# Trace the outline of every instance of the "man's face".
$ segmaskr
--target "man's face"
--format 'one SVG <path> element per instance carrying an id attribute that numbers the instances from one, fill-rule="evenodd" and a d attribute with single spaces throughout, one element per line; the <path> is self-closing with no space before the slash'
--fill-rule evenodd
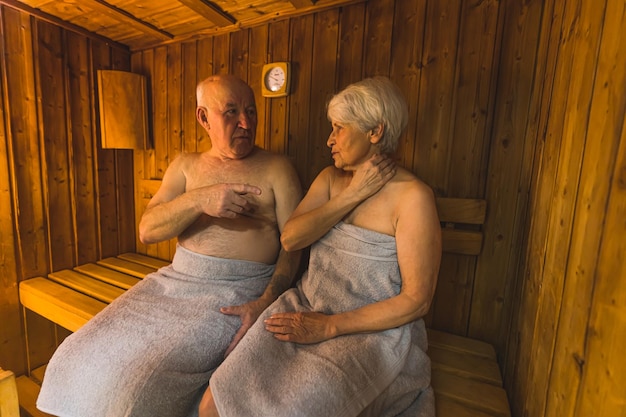
<path id="1" fill-rule="evenodd" d="M 240 159 L 248 156 L 254 148 L 257 122 L 257 114 L 254 96 L 251 90 L 245 83 L 231 80 L 217 82 L 209 87 L 211 90 L 207 97 L 206 113 L 207 117 L 207 131 L 211 140 L 213 152 L 218 152 L 220 157 L 231 159 Z"/>

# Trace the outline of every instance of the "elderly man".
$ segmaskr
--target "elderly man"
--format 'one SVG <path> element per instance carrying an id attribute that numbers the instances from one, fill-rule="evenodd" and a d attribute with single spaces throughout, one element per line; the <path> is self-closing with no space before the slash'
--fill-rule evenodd
<path id="1" fill-rule="evenodd" d="M 286 158 L 255 147 L 257 118 L 254 94 L 248 85 L 236 77 L 221 75 L 202 80 L 197 89 L 197 119 L 210 136 L 212 147 L 208 152 L 182 154 L 171 163 L 165 174 L 160 188 L 148 205 L 139 226 L 140 239 L 147 244 L 178 237 L 178 245 L 172 264 L 148 276 L 112 303 L 101 313 L 61 344 L 49 364 L 37 405 L 41 410 L 58 416 L 121 417 L 174 417 L 187 415 L 214 370 L 236 345 L 263 310 L 291 285 L 300 261 L 300 254 L 282 251 L 279 239 L 282 228 L 301 198 L 301 189 L 294 169 Z"/>

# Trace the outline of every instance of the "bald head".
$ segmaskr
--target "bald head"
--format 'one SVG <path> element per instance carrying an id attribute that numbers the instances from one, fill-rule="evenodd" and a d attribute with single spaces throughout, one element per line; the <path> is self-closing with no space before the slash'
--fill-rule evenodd
<path id="1" fill-rule="evenodd" d="M 210 107 L 211 99 L 219 95 L 220 92 L 229 91 L 236 94 L 245 95 L 250 95 L 254 98 L 254 93 L 247 83 L 238 77 L 230 74 L 216 74 L 209 77 L 198 83 L 196 91 L 197 99 L 197 106 Z"/>

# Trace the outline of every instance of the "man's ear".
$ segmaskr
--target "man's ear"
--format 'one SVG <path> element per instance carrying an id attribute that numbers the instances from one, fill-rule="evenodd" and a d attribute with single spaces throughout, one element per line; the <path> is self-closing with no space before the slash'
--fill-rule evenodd
<path id="1" fill-rule="evenodd" d="M 200 124 L 207 129 L 209 128 L 208 119 L 207 120 L 206 109 L 203 107 L 197 107 L 196 112 L 197 119 Z"/>
<path id="2" fill-rule="evenodd" d="M 370 141 L 373 145 L 379 142 L 383 135 L 384 130 L 384 126 L 381 122 L 369 131 Z"/>

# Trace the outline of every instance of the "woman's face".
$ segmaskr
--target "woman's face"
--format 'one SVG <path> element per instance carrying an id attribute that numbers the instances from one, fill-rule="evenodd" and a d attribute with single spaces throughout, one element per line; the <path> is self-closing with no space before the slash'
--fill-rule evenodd
<path id="1" fill-rule="evenodd" d="M 347 124 L 341 123 L 331 118 L 332 130 L 327 141 L 327 145 L 331 150 L 332 157 L 337 168 L 345 170 L 354 170 L 359 165 L 365 162 L 373 153 L 373 147 L 370 141 L 370 135 L 359 130 L 355 124 Z"/>

